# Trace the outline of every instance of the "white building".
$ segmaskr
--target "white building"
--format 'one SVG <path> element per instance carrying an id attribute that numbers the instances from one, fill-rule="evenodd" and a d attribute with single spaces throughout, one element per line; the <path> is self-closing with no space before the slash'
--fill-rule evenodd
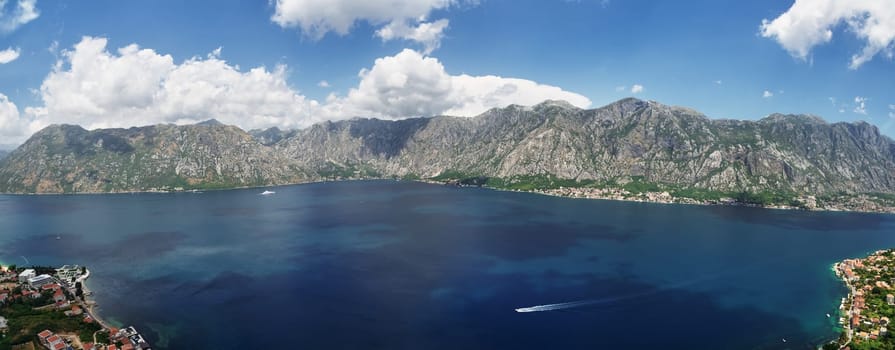
<path id="1" fill-rule="evenodd" d="M 69 266 L 71 265 L 64 265 L 64 266 L 56 270 L 58 278 L 63 281 L 67 283 L 74 281 L 78 277 L 80 276 L 81 272 L 81 267 L 77 265 Z"/>
<path id="2" fill-rule="evenodd" d="M 6 329 L 8 326 L 7 320 L 4 317 L 0 316 L 0 330 Z"/>
<path id="3" fill-rule="evenodd" d="M 37 272 L 33 269 L 27 269 L 25 270 L 19 274 L 18 279 L 20 283 L 24 283 L 28 282 L 29 279 L 35 277 Z"/>
<path id="4" fill-rule="evenodd" d="M 38 289 L 44 285 L 46 285 L 54 282 L 53 278 L 50 276 L 45 274 L 39 276 L 33 277 L 28 279 L 28 284 L 33 288 Z"/>

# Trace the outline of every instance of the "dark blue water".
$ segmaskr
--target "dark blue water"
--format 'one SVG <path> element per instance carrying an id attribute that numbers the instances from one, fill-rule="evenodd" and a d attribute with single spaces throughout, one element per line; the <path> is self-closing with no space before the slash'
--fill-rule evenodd
<path id="1" fill-rule="evenodd" d="M 88 284 L 96 293 L 104 317 L 115 323 L 136 325 L 161 349 L 314 348 L 452 349 L 637 348 L 808 348 L 835 336 L 835 312 L 844 291 L 829 269 L 833 262 L 895 245 L 895 217 L 875 214 L 797 212 L 728 207 L 709 207 L 566 199 L 527 194 L 382 181 L 313 184 L 278 188 L 275 196 L 259 196 L 260 189 L 184 194 L 44 196 L 0 196 L 0 262 L 51 265 L 83 264 L 94 272 Z M 584 300 L 574 308 L 518 314 L 515 308 Z"/>

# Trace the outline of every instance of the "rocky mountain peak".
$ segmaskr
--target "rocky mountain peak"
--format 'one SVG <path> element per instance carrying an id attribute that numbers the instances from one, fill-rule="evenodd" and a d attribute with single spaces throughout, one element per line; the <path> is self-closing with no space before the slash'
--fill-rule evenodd
<path id="1" fill-rule="evenodd" d="M 533 109 L 538 110 L 554 107 L 555 108 L 570 110 L 579 110 L 581 109 L 564 100 L 546 100 L 534 106 L 533 105 Z"/>

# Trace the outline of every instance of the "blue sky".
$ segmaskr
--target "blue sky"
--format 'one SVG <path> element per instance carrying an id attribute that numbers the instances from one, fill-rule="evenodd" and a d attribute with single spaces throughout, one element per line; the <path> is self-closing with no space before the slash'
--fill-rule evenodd
<path id="1" fill-rule="evenodd" d="M 871 22 L 853 24 L 857 18 L 873 18 L 893 29 L 895 14 L 880 1 L 857 0 L 837 5 L 838 0 L 759 1 L 519 0 L 378 0 L 180 1 L 81 1 L 5 0 L 0 21 L 0 50 L 13 60 L 0 65 L 0 144 L 15 144 L 48 123 L 70 122 L 92 127 L 117 127 L 166 122 L 185 123 L 212 117 L 247 128 L 274 126 L 304 127 L 314 122 L 362 116 L 397 118 L 433 114 L 473 114 L 508 103 L 533 104 L 545 98 L 562 98 L 582 107 L 598 107 L 627 96 L 692 107 L 714 118 L 756 119 L 775 112 L 816 114 L 830 121 L 868 120 L 890 136 L 895 135 L 895 63 L 891 62 L 893 33 L 876 34 Z M 855 55 L 867 50 L 875 54 L 855 65 Z M 439 20 L 449 24 L 441 30 L 422 30 Z M 387 41 L 381 31 L 387 26 L 397 32 Z M 123 53 L 118 50 L 133 43 L 140 48 Z M 821 11 L 820 20 L 804 14 Z M 379 3 L 401 6 L 395 10 Z"/>

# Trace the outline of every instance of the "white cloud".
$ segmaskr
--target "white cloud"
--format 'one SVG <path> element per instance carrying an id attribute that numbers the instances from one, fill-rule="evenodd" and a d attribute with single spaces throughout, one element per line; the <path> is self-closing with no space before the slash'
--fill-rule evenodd
<path id="1" fill-rule="evenodd" d="M 380 37 L 384 42 L 389 40 L 400 39 L 408 40 L 417 42 L 423 45 L 425 54 L 429 54 L 440 46 L 440 43 L 444 35 L 444 30 L 449 26 L 449 20 L 445 19 L 441 19 L 433 22 L 421 22 L 414 26 L 410 25 L 407 21 L 393 21 L 375 32 L 376 36 Z"/>
<path id="2" fill-rule="evenodd" d="M 332 0 L 328 1 L 310 0 L 276 0 L 274 13 L 270 20 L 284 28 L 300 28 L 305 36 L 318 40 L 330 32 L 342 35 L 348 34 L 356 22 L 364 21 L 375 26 L 385 25 L 375 33 L 384 41 L 402 39 L 415 41 L 423 45 L 427 53 L 438 47 L 448 23 L 445 19 L 426 23 L 426 19 L 432 11 L 444 9 L 464 3 L 476 4 L 478 0 Z"/>
<path id="3" fill-rule="evenodd" d="M 627 86 L 622 85 L 620 86 L 616 86 L 615 89 L 616 92 L 622 92 L 627 90 Z"/>
<path id="4" fill-rule="evenodd" d="M 4 50 L 0 50 L 0 64 L 6 64 L 16 60 L 20 55 L 20 49 L 11 47 Z"/>
<path id="5" fill-rule="evenodd" d="M 869 100 L 865 97 L 856 96 L 854 99 L 855 107 L 853 111 L 853 112 L 858 114 L 867 115 L 866 106 L 866 101 Z"/>
<path id="6" fill-rule="evenodd" d="M 633 94 L 635 94 L 640 93 L 644 91 L 644 87 L 642 85 L 638 84 L 634 84 L 631 88 L 630 92 Z"/>
<path id="7" fill-rule="evenodd" d="M 317 86 L 323 88 L 328 88 L 330 87 L 330 83 L 329 82 L 325 80 L 320 80 L 322 81 L 318 82 Z"/>
<path id="8" fill-rule="evenodd" d="M 193 57 L 178 65 L 170 55 L 161 55 L 150 49 L 143 49 L 134 44 L 118 49 L 115 54 L 107 51 L 107 39 L 85 37 L 71 50 L 64 50 L 61 58 L 39 88 L 44 106 L 27 108 L 26 112 L 32 120 L 31 132 L 53 123 L 76 123 L 88 128 L 119 127 L 160 123 L 189 123 L 211 118 L 246 128 L 274 126 L 287 127 L 303 127 L 319 120 L 312 117 L 316 102 L 308 100 L 286 84 L 286 68 L 280 65 L 271 71 L 261 66 L 244 72 L 217 57 L 218 49 L 204 58 Z"/>
<path id="9" fill-rule="evenodd" d="M 558 87 L 539 84 L 529 80 L 491 76 L 449 75 L 437 58 L 425 56 L 413 50 L 406 49 L 396 55 L 377 59 L 372 68 L 362 70 L 359 74 L 361 80 L 357 88 L 351 89 L 345 97 L 331 99 L 325 108 L 330 115 L 360 115 L 393 118 L 436 115 L 475 116 L 493 107 L 503 107 L 510 104 L 533 105 L 548 99 L 565 100 L 576 106 L 584 108 L 590 106 L 591 101 L 582 95 L 562 90 Z"/>
<path id="10" fill-rule="evenodd" d="M 36 6 L 36 0 L 18 0 L 12 8 L 13 9 L 7 11 L 7 4 L 8 0 L 0 0 L 0 34 L 12 32 L 21 26 L 39 17 L 40 13 Z"/>
<path id="11" fill-rule="evenodd" d="M 62 51 L 59 59 L 42 83 L 38 92 L 43 105 L 26 107 L 23 114 L 4 96 L 0 104 L 3 109 L 0 126 L 0 133 L 21 142 L 28 135 L 50 124 L 59 123 L 79 124 L 87 128 L 124 127 L 162 123 L 188 124 L 211 118 L 246 129 L 271 127 L 302 128 L 321 121 L 345 119 L 358 116 L 397 119 L 408 117 L 440 115 L 475 116 L 493 107 L 504 107 L 510 104 L 533 105 L 548 99 L 565 100 L 579 107 L 590 107 L 591 101 L 585 97 L 554 86 L 539 84 L 530 80 L 490 76 L 450 75 L 436 58 L 406 49 L 395 55 L 377 59 L 371 67 L 360 71 L 358 85 L 343 96 L 331 93 L 324 104 L 308 99 L 286 82 L 288 69 L 278 65 L 272 71 L 260 66 L 244 72 L 220 58 L 217 50 L 204 57 L 194 57 L 177 64 L 171 56 L 132 44 L 110 52 L 105 38 L 85 37 L 70 49 Z"/>
<path id="12" fill-rule="evenodd" d="M 760 27 L 760 32 L 763 37 L 774 39 L 794 57 L 807 61 L 812 49 L 816 46 L 830 42 L 833 36 L 833 30 L 841 24 L 846 24 L 851 32 L 864 43 L 863 49 L 851 57 L 850 68 L 855 70 L 881 52 L 891 59 L 893 55 L 893 42 L 895 42 L 895 8 L 890 1 L 870 0 L 797 0 L 789 9 L 774 20 L 764 19 Z"/>
<path id="13" fill-rule="evenodd" d="M 24 132 L 24 124 L 20 116 L 17 106 L 8 99 L 4 94 L 0 94 L 0 137 L 2 137 L 4 143 L 12 141 L 21 141 L 22 135 Z"/>
<path id="14" fill-rule="evenodd" d="M 765 90 L 762 95 L 763 98 L 769 98 L 774 96 L 774 95 L 771 91 L 767 90 Z"/>
<path id="15" fill-rule="evenodd" d="M 888 104 L 889 110 L 888 114 L 889 118 L 895 118 L 895 105 L 890 104 L 889 106 Z"/>

